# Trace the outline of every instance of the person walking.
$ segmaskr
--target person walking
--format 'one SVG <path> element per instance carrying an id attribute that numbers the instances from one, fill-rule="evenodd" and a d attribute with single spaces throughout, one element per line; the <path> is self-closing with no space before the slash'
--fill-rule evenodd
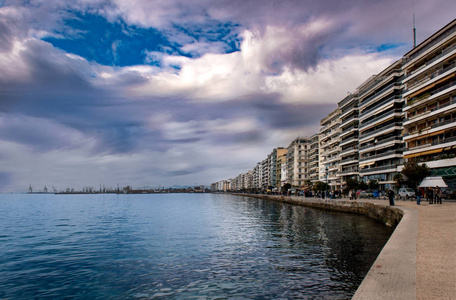
<path id="1" fill-rule="evenodd" d="M 391 188 L 388 193 L 389 201 L 390 206 L 395 206 L 394 199 L 394 192 Z"/>
<path id="2" fill-rule="evenodd" d="M 428 195 L 427 195 L 429 202 L 429 204 L 433 204 L 434 202 L 434 192 L 431 186 L 428 190 Z"/>
<path id="3" fill-rule="evenodd" d="M 422 196 L 421 190 L 419 187 L 416 189 L 417 205 L 420 205 L 421 198 Z"/>
<path id="4" fill-rule="evenodd" d="M 442 200 L 443 194 L 442 189 L 437 186 L 436 185 L 435 199 L 435 203 L 438 204 L 442 204 Z"/>

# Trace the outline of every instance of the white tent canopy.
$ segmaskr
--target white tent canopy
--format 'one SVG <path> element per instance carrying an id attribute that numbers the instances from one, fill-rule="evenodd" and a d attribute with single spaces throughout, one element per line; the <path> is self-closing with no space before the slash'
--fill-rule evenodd
<path id="1" fill-rule="evenodd" d="M 419 186 L 420 187 L 437 187 L 435 186 L 442 187 L 448 187 L 447 185 L 442 178 L 443 177 L 425 177 Z"/>

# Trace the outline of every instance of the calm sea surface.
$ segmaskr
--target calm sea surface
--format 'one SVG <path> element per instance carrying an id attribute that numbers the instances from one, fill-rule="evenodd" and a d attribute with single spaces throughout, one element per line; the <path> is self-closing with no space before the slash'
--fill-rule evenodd
<path id="1" fill-rule="evenodd" d="M 393 230 L 362 216 L 324 211 L 255 199 L 225 195 L 200 194 L 122 195 L 0 195 L 0 299 L 227 299 L 231 298 L 244 299 L 350 299 Z"/>

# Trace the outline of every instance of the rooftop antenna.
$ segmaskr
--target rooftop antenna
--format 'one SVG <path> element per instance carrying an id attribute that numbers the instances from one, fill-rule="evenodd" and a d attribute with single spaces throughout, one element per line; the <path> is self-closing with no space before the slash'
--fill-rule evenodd
<path id="1" fill-rule="evenodd" d="M 416 46 L 416 34 L 415 19 L 414 3 L 414 1 L 412 2 L 413 10 L 413 48 L 417 47 Z"/>

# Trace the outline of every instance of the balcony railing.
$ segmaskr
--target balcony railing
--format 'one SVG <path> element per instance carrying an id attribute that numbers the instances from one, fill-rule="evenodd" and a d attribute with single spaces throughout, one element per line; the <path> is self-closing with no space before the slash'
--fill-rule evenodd
<path id="1" fill-rule="evenodd" d="M 347 103 L 354 99 L 354 95 L 350 95 L 348 96 L 343 100 L 340 102 L 339 103 L 339 107 L 342 107 Z"/>
<path id="2" fill-rule="evenodd" d="M 375 79 L 373 83 L 359 91 L 359 97 L 363 95 L 367 92 L 369 91 L 376 85 L 387 78 L 389 76 L 390 76 L 395 73 L 401 72 L 401 70 L 399 69 L 394 69 L 396 70 L 392 70 L 391 75 L 385 76 L 380 77 L 382 78 Z"/>
<path id="3" fill-rule="evenodd" d="M 402 123 L 397 122 L 395 123 L 389 124 L 381 128 L 368 132 L 363 133 L 360 135 L 360 139 L 368 137 L 377 133 L 381 132 L 385 130 L 391 129 L 397 126 L 402 126 Z"/>
<path id="4" fill-rule="evenodd" d="M 363 123 L 360 125 L 360 129 L 364 128 L 365 127 L 370 124 L 377 122 L 383 118 L 387 117 L 391 117 L 391 114 L 396 113 L 401 113 L 402 115 L 402 109 L 394 109 L 394 110 L 387 113 L 379 116 L 367 122 Z"/>
<path id="5" fill-rule="evenodd" d="M 415 97 L 414 97 L 408 101 L 406 105 L 409 106 L 413 105 L 416 101 L 417 104 L 420 100 L 425 100 L 434 95 L 440 92 L 450 88 L 456 85 L 456 81 L 453 81 L 444 86 L 441 87 L 430 92 L 426 92 L 425 94 Z"/>
<path id="6" fill-rule="evenodd" d="M 447 32 L 440 36 L 430 44 L 419 50 L 411 56 L 407 58 L 404 64 L 414 59 L 429 49 L 437 44 L 444 39 L 450 35 L 454 33 L 454 30 L 448 30 Z M 453 50 L 456 45 L 453 45 L 443 50 L 442 53 L 430 60 L 426 62 L 426 66 L 427 65 L 438 59 L 443 55 L 444 55 L 452 50 Z"/>
<path id="7" fill-rule="evenodd" d="M 401 148 L 401 150 L 397 150 L 391 150 L 384 153 L 373 155 L 365 157 L 360 157 L 359 160 L 360 162 L 363 161 L 379 158 L 388 156 L 393 155 L 400 154 L 401 156 L 403 152 Z"/>
<path id="8" fill-rule="evenodd" d="M 407 90 L 404 90 L 403 93 L 405 93 L 411 90 L 418 85 L 430 80 L 442 74 L 455 67 L 456 66 L 456 62 L 453 62 L 452 64 L 442 69 L 439 69 L 434 72 L 407 86 Z"/>
<path id="9" fill-rule="evenodd" d="M 456 137 L 450 137 L 452 138 L 447 138 L 433 142 L 432 141 L 432 146 L 446 143 L 454 142 L 456 141 Z M 410 150 L 412 150 L 411 148 Z"/>
<path id="10" fill-rule="evenodd" d="M 413 75 L 425 67 L 429 65 L 435 61 L 439 59 L 456 48 L 456 44 L 455 44 L 443 50 L 440 54 L 428 61 L 418 69 L 415 70 L 407 75 L 404 79 L 406 79 L 411 76 Z M 425 48 L 424 48 L 409 58 L 405 63 L 413 59 L 420 54 L 425 51 L 429 49 L 430 46 L 429 46 Z M 441 37 L 438 39 L 440 40 L 443 38 Z M 448 34 L 446 36 L 444 35 L 445 38 Z M 432 46 L 435 45 L 434 43 Z"/>
<path id="11" fill-rule="evenodd" d="M 376 146 L 377 146 L 393 141 L 402 141 L 402 138 L 400 137 L 391 137 L 386 139 L 380 140 L 378 140 L 375 144 L 371 144 L 363 146 L 359 148 L 360 151 L 366 149 Z"/>
<path id="12" fill-rule="evenodd" d="M 375 93 L 371 96 L 363 100 L 360 104 L 360 109 L 361 109 L 367 105 L 368 105 L 371 100 L 385 92 L 390 89 L 394 87 L 401 87 L 402 83 L 394 82 L 385 87 L 381 90 Z"/>
<path id="13" fill-rule="evenodd" d="M 395 165 L 388 165 L 386 166 L 382 166 L 378 167 L 368 168 L 360 169 L 359 173 L 365 173 L 379 171 L 392 169 L 396 169 L 398 167 Z"/>
<path id="14" fill-rule="evenodd" d="M 354 150 L 358 150 L 358 146 L 356 145 L 357 146 L 353 146 L 345 149 L 340 152 L 340 155 L 342 155 L 342 154 L 350 152 Z"/>
<path id="15" fill-rule="evenodd" d="M 359 172 L 359 169 L 357 168 L 353 168 L 355 169 L 353 169 L 344 170 L 340 172 L 338 173 L 342 175 L 345 174 L 354 173 Z"/>
<path id="16" fill-rule="evenodd" d="M 390 104 L 391 103 L 396 101 L 394 100 L 402 99 L 402 97 L 397 95 L 393 95 L 395 96 L 392 96 L 386 100 L 382 101 L 382 102 L 377 104 L 374 106 L 362 112 L 360 116 L 366 115 L 367 114 L 384 105 Z"/>

